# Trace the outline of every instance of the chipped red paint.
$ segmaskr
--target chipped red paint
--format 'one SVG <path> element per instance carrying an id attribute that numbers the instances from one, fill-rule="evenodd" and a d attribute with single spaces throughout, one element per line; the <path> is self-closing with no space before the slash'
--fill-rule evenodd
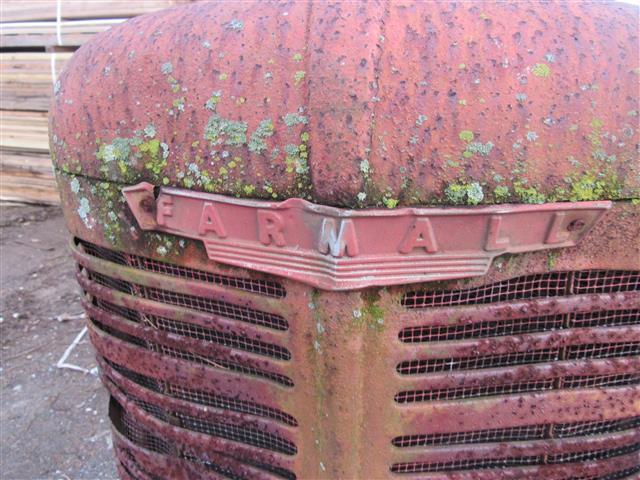
<path id="1" fill-rule="evenodd" d="M 428 480 L 631 478 L 640 472 L 640 213 L 638 198 L 638 11 L 629 5 L 585 3 L 289 2 L 202 3 L 137 18 L 101 35 L 78 51 L 60 78 L 51 115 L 52 150 L 92 343 L 111 399 L 110 410 L 119 475 L 124 479 L 278 479 L 395 478 Z M 287 272 L 263 269 L 244 251 L 236 262 L 212 254 L 201 239 L 206 235 L 227 238 L 230 245 L 257 237 L 293 254 L 274 214 L 284 212 L 296 231 L 295 244 L 313 250 L 325 219 L 354 221 L 344 251 L 356 267 L 372 245 L 401 256 L 417 243 L 427 256 L 451 249 L 481 251 L 493 260 L 469 279 L 403 277 L 400 285 L 354 289 L 383 283 L 357 277 L 343 290 Z M 360 242 L 359 220 L 371 220 L 372 243 Z M 510 205 L 448 208 L 451 204 L 514 203 Z M 194 221 L 208 203 L 205 228 Z M 433 213 L 457 222 L 437 226 Z M 413 219 L 421 236 L 406 236 Z M 460 226 L 460 217 L 477 219 Z"/>
<path id="2" fill-rule="evenodd" d="M 639 70 L 638 9 L 626 4 L 497 2 L 241 3 L 210 4 L 203 2 L 133 19 L 102 34 L 81 48 L 61 75 L 51 114 L 51 144 L 57 168 L 93 178 L 132 183 L 141 181 L 253 198 L 303 197 L 322 204 L 350 207 L 474 203 L 537 203 L 546 200 L 590 200 L 640 197 L 638 152 Z"/>

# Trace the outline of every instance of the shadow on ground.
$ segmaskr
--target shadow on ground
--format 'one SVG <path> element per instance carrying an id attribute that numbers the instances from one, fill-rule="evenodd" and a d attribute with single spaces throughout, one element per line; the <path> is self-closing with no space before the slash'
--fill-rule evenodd
<path id="1" fill-rule="evenodd" d="M 107 413 L 107 396 L 97 376 L 95 355 L 87 336 L 76 346 L 67 361 L 93 372 L 88 374 L 68 369 L 57 368 L 55 364 L 82 329 L 85 321 L 80 304 L 80 292 L 74 278 L 74 267 L 68 247 L 69 237 L 59 208 L 4 206 L 0 210 L 0 396 L 0 474 L 3 479 L 97 479 L 116 478 Z"/>

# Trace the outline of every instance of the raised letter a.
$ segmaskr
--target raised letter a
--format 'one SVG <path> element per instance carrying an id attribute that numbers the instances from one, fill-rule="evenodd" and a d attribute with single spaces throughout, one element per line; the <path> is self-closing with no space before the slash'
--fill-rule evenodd
<path id="1" fill-rule="evenodd" d="M 436 253 L 438 249 L 436 241 L 430 221 L 426 218 L 416 219 L 412 225 L 410 226 L 398 248 L 399 253 L 407 254 L 416 248 L 424 248 L 427 253 Z"/>
<path id="2" fill-rule="evenodd" d="M 203 207 L 199 225 L 198 232 L 200 235 L 204 235 L 210 231 L 215 233 L 220 238 L 225 238 L 227 235 L 225 228 L 213 203 L 206 202 Z"/>

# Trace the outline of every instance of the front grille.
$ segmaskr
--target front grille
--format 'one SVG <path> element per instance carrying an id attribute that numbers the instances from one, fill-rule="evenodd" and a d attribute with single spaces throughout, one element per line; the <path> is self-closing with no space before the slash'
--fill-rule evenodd
<path id="1" fill-rule="evenodd" d="M 295 474 L 273 455 L 292 457 L 299 452 L 290 429 L 299 427 L 296 418 L 281 409 L 254 400 L 253 382 L 268 382 L 255 389 L 276 388 L 294 389 L 295 384 L 286 372 L 293 357 L 284 340 L 290 325 L 280 313 L 268 311 L 271 300 L 261 301 L 259 297 L 282 299 L 286 296 L 283 286 L 277 281 L 236 278 L 169 264 L 130 254 L 116 252 L 82 241 L 79 245 L 84 253 L 113 265 L 152 272 L 155 277 L 138 277 L 126 271 L 112 275 L 113 267 L 102 272 L 85 263 L 79 268 L 79 276 L 85 284 L 92 338 L 97 345 L 104 376 L 111 391 L 117 418 L 113 420 L 121 434 L 139 448 L 189 463 L 226 478 L 249 479 L 257 472 L 265 472 L 278 478 L 295 479 Z M 198 452 L 198 442 L 202 435 L 238 446 L 204 456 Z M 144 413 L 169 428 L 179 427 L 181 434 L 158 432 L 138 418 L 139 413 L 124 409 L 124 403 L 135 405 Z M 180 278 L 203 285 L 217 285 L 210 295 L 188 294 L 177 288 Z M 112 347 L 100 349 L 100 336 L 122 342 L 123 347 L 137 349 L 133 357 L 112 356 L 119 350 Z M 134 479 L 137 471 L 150 478 L 162 478 L 130 460 L 129 455 L 135 460 L 135 452 L 129 452 L 122 465 Z M 236 295 L 232 290 L 244 290 L 257 299 L 247 302 L 246 294 Z M 260 452 L 249 454 L 247 448 Z"/>
<path id="2" fill-rule="evenodd" d="M 278 280 L 233 277 L 173 264 L 80 242 L 79 250 L 102 263 L 81 262 L 78 275 L 85 291 L 91 336 L 97 348 L 103 377 L 113 397 L 112 419 L 117 431 L 130 443 L 116 445 L 123 475 L 156 479 L 167 476 L 136 449 L 152 452 L 171 464 L 204 472 L 196 476 L 247 479 L 261 476 L 294 479 L 306 461 L 306 449 L 323 449 L 333 444 L 330 436 L 323 438 L 308 421 L 342 394 L 342 385 L 334 389 L 332 375 L 347 366 L 341 341 L 353 347 L 349 335 L 385 335 L 384 341 L 363 339 L 367 356 L 381 345 L 389 349 L 371 362 L 389 369 L 372 372 L 385 387 L 387 397 L 374 399 L 385 412 L 406 420 L 404 430 L 376 429 L 393 432 L 382 440 L 383 470 L 390 476 L 486 476 L 518 478 L 518 472 L 555 467 L 556 477 L 588 480 L 612 480 L 637 474 L 633 458 L 639 451 L 640 417 L 631 405 L 618 400 L 618 394 L 640 386 L 638 329 L 640 314 L 637 304 L 619 300 L 638 289 L 638 272 L 617 271 L 555 272 L 523 276 L 473 288 L 389 291 L 389 303 L 378 313 L 375 294 L 352 292 L 343 294 L 366 305 L 362 310 L 349 309 L 350 327 L 337 314 L 324 318 L 324 292 L 290 288 L 289 295 Z M 616 298 L 593 304 L 566 307 L 575 295 Z M 554 404 L 576 396 L 569 406 L 554 413 Z M 582 465 L 606 465 L 606 472 L 583 470 Z M 381 420 L 365 417 L 359 429 L 367 427 Z M 607 398 L 581 402 L 582 394 Z M 332 458 L 320 456 L 320 473 Z M 616 409 L 598 407 L 606 401 L 616 405 Z M 478 455 L 478 448 L 492 453 Z M 319 374 L 318 365 L 329 367 Z M 493 408 L 497 415 L 485 414 Z"/>
<path id="3" fill-rule="evenodd" d="M 395 371 L 411 388 L 397 389 L 394 402 L 402 408 L 425 408 L 443 417 L 447 410 L 467 413 L 479 408 L 473 423 L 487 426 L 473 429 L 455 428 L 455 417 L 451 418 L 450 430 L 438 432 L 438 423 L 425 422 L 425 431 L 401 432 L 389 441 L 393 448 L 439 458 L 433 461 L 395 461 L 388 466 L 391 474 L 448 474 L 454 472 L 484 472 L 492 478 L 518 478 L 518 472 L 542 466 L 575 469 L 576 474 L 567 476 L 567 480 L 581 478 L 595 480 L 626 478 L 637 472 L 638 467 L 629 465 L 640 450 L 639 435 L 640 417 L 630 403 L 620 404 L 615 411 L 628 413 L 623 419 L 609 419 L 596 409 L 589 413 L 590 419 L 571 422 L 540 414 L 560 399 L 595 392 L 608 392 L 607 400 L 615 401 L 617 389 L 637 388 L 640 383 L 640 344 L 637 340 L 640 321 L 640 308 L 606 301 L 609 294 L 623 294 L 640 291 L 640 273 L 633 271 L 597 271 L 554 272 L 523 276 L 477 287 L 457 289 L 407 290 L 400 296 L 399 303 L 407 313 L 400 316 L 397 333 L 400 360 L 395 365 Z M 569 453 L 560 451 L 560 446 L 550 446 L 543 456 L 531 451 L 528 442 L 565 441 L 580 442 L 584 438 L 584 446 Z M 473 449 L 508 445 L 521 445 L 517 454 L 501 456 L 495 453 L 478 458 Z M 619 466 L 612 464 L 607 473 L 577 474 L 579 466 L 599 462 L 619 462 Z M 590 300 L 605 299 L 606 308 L 569 303 L 575 295 L 591 295 Z M 509 426 L 495 426 L 521 405 L 528 405 Z M 457 453 L 451 459 L 441 460 L 440 452 L 454 445 Z M 496 405 L 496 414 L 491 417 L 486 414 L 487 405 Z M 589 445 L 587 439 L 602 438 L 598 447 Z M 616 435 L 626 439 L 604 448 Z"/>

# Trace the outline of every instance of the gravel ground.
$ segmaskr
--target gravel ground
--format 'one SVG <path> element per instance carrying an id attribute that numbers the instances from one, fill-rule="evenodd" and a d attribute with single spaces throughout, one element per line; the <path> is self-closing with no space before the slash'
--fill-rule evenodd
<path id="1" fill-rule="evenodd" d="M 0 211 L 0 437 L 0 476 L 4 479 L 104 479 L 117 478 L 107 415 L 107 395 L 98 378 L 94 352 L 86 334 L 73 350 L 67 362 L 85 368 L 89 373 L 55 367 L 56 363 L 83 328 L 85 320 L 80 304 L 80 292 L 74 278 L 74 266 L 68 247 L 68 238 L 60 208 L 23 206 L 1 206 Z"/>

